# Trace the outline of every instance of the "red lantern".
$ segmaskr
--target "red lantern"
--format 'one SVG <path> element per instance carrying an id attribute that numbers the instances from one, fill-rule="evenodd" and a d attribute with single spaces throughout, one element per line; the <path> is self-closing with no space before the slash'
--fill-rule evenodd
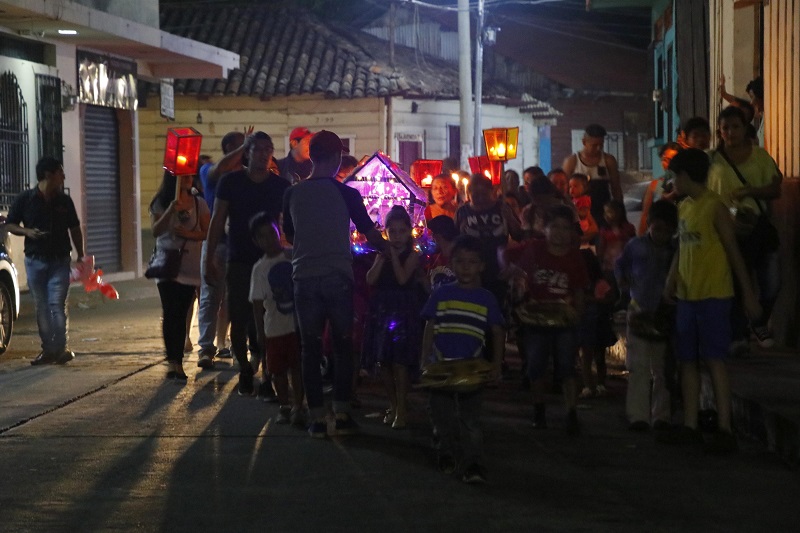
<path id="1" fill-rule="evenodd" d="M 168 170 L 176 176 L 187 175 L 192 175 L 197 173 L 202 140 L 202 135 L 192 127 L 186 128 L 172 128 L 168 129 L 166 146 L 163 167 Z"/>
<path id="2" fill-rule="evenodd" d="M 481 174 L 490 179 L 493 185 L 499 185 L 501 176 L 503 170 L 501 161 L 491 161 L 488 156 L 484 155 L 483 156 L 471 157 L 468 159 L 471 171 L 474 174 Z"/>
<path id="3" fill-rule="evenodd" d="M 417 184 L 423 187 L 431 187 L 433 177 L 441 173 L 443 166 L 443 161 L 439 160 L 426 160 L 420 159 L 412 163 L 410 170 L 410 176 Z"/>

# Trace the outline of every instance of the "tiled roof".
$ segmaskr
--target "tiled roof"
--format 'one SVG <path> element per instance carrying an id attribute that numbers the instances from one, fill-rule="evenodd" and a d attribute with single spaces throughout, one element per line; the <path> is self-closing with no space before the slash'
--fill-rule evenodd
<path id="1" fill-rule="evenodd" d="M 336 26 L 322 22 L 306 11 L 290 8 L 275 9 L 268 6 L 227 6 L 203 4 L 202 9 L 177 5 L 161 7 L 161 29 L 238 53 L 241 59 L 240 68 L 232 71 L 226 80 L 175 80 L 175 94 L 205 96 L 239 95 L 267 99 L 271 97 L 320 93 L 330 98 L 353 98 L 395 95 L 436 98 L 458 98 L 458 73 L 456 64 L 424 56 L 411 48 L 396 46 L 394 66 L 390 66 L 388 43 L 357 29 Z M 511 87 L 504 81 L 484 80 L 484 98 L 488 101 L 518 101 L 525 89 Z"/>

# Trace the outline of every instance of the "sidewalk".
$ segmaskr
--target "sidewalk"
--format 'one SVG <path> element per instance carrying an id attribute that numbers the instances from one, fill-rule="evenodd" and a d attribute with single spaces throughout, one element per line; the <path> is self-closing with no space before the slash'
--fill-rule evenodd
<path id="1" fill-rule="evenodd" d="M 796 351 L 762 350 L 754 346 L 751 355 L 747 358 L 729 360 L 729 366 L 733 403 L 734 424 L 739 434 L 759 441 L 793 469 L 800 465 L 800 354 Z M 142 278 L 129 280 L 111 281 L 121 296 L 119 302 L 104 301 L 98 292 L 86 294 L 80 285 L 74 285 L 70 292 L 70 312 L 74 314 L 76 325 L 82 312 L 113 310 L 115 314 L 133 313 L 137 302 L 159 298 L 155 282 Z M 35 322 L 30 294 L 22 294 L 22 301 L 20 318 L 15 326 L 15 336 L 9 351 L 22 349 L 17 334 L 35 336 Z M 160 331 L 154 328 L 150 339 L 137 339 L 137 344 L 150 344 L 143 349 L 151 355 L 147 362 L 160 358 Z M 701 405 L 713 405 L 710 383 L 704 383 Z M 615 352 L 608 356 L 616 363 L 620 363 L 620 354 Z M 4 358 L 2 365 L 8 365 L 12 362 Z M 154 326 L 158 320 L 158 316 L 152 316 Z M 86 391 L 74 390 L 76 395 Z M 71 384 L 78 387 L 78 381 Z"/>

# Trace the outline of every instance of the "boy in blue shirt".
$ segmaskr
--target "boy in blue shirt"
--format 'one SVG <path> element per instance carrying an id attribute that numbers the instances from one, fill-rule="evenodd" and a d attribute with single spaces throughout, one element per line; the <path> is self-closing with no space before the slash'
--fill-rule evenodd
<path id="1" fill-rule="evenodd" d="M 630 291 L 628 315 L 626 366 L 629 372 L 626 405 L 626 413 L 630 424 L 629 429 L 636 431 L 648 430 L 652 424 L 654 430 L 669 427 L 671 416 L 670 392 L 666 384 L 665 363 L 669 347 L 667 332 L 658 326 L 668 318 L 663 314 L 662 295 L 670 269 L 675 251 L 675 245 L 672 239 L 677 229 L 678 219 L 677 206 L 666 200 L 660 200 L 652 204 L 647 219 L 647 233 L 628 242 L 615 265 L 615 276 L 621 291 Z"/>
<path id="2" fill-rule="evenodd" d="M 481 275 L 485 266 L 482 257 L 483 246 L 479 238 L 463 235 L 454 240 L 451 258 L 451 265 L 457 279 L 455 283 L 443 285 L 434 291 L 420 314 L 427 322 L 424 335 L 421 365 L 423 369 L 433 361 L 470 359 L 482 357 L 487 330 L 491 329 L 492 378 L 496 379 L 500 374 L 504 345 L 503 317 L 495 297 L 488 290 L 481 288 Z M 468 483 L 485 483 L 485 469 L 483 465 L 483 438 L 479 419 L 482 400 L 482 386 L 465 393 L 442 389 L 432 390 L 430 398 L 430 411 L 435 435 L 437 439 L 438 465 L 442 472 L 452 474 L 456 469 L 457 448 L 460 448 L 460 459 L 463 466 L 463 482 Z"/>

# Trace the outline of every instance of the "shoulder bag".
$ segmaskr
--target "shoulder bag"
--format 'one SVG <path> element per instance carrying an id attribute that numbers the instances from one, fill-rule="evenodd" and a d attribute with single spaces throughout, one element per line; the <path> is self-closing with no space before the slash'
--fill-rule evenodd
<path id="1" fill-rule="evenodd" d="M 182 256 L 188 239 L 184 239 L 183 243 L 179 249 L 168 249 L 160 248 L 156 245 L 148 263 L 148 266 L 144 274 L 147 279 L 166 279 L 171 280 L 177 278 L 180 271 Z M 196 220 L 195 229 L 199 223 L 199 216 L 197 199 L 195 196 L 195 206 Z"/>
<path id="2" fill-rule="evenodd" d="M 759 200 L 754 199 L 759 211 L 756 217 L 748 216 L 746 211 L 738 210 L 734 217 L 734 221 L 741 250 L 744 256 L 751 259 L 759 257 L 765 254 L 777 251 L 779 247 L 779 237 L 777 229 L 770 221 Z M 738 168 L 721 148 L 714 152 L 720 154 L 723 158 L 734 171 L 737 177 L 745 187 L 750 185 L 741 173 Z"/>

